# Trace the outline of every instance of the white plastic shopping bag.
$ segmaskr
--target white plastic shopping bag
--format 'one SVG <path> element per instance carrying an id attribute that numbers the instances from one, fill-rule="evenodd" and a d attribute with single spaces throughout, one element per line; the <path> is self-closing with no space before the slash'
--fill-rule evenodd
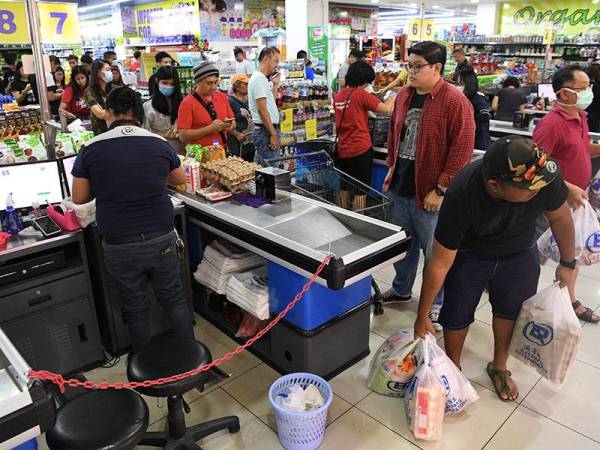
<path id="1" fill-rule="evenodd" d="M 442 437 L 444 413 L 445 409 L 445 390 L 441 383 L 437 378 L 430 365 L 430 355 L 427 339 L 419 339 L 421 362 L 407 391 L 405 399 L 405 410 L 408 426 L 413 432 L 416 439 L 429 440 L 438 440 Z"/>
<path id="2" fill-rule="evenodd" d="M 444 388 L 446 397 L 445 404 L 445 414 L 451 414 L 458 413 L 463 410 L 466 406 L 476 402 L 479 398 L 477 393 L 469 381 L 446 354 L 444 350 L 438 346 L 434 337 L 428 334 L 426 337 L 428 343 L 430 354 L 430 365 L 433 372 Z"/>
<path id="3" fill-rule="evenodd" d="M 579 265 L 591 265 L 600 262 L 600 225 L 596 214 L 589 202 L 585 202 L 585 204 L 572 212 L 575 229 L 575 256 Z M 550 228 L 538 239 L 537 243 L 539 252 L 544 256 L 557 262 L 560 262 L 560 252 L 557 243 Z"/>
<path id="4" fill-rule="evenodd" d="M 373 358 L 370 368 L 370 372 L 367 384 L 370 389 L 380 394 L 397 397 L 404 397 L 406 390 L 412 379 L 416 370 L 417 362 L 417 354 L 416 356 L 417 342 L 414 338 L 413 329 L 409 330 L 401 330 L 391 335 L 381 346 Z"/>
<path id="5" fill-rule="evenodd" d="M 524 302 L 514 327 L 510 348 L 510 354 L 535 369 L 544 377 L 554 383 L 562 384 L 575 360 L 581 337 L 581 326 L 572 307 L 568 291 L 566 287 L 562 289 L 555 283 Z"/>
<path id="6" fill-rule="evenodd" d="M 590 185 L 588 188 L 588 196 L 590 204 L 595 208 L 600 210 L 600 171 L 599 171 L 592 180 Z"/>

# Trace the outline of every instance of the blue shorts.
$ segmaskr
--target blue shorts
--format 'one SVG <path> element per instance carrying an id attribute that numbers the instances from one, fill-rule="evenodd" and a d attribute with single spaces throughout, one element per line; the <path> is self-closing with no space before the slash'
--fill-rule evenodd
<path id="1" fill-rule="evenodd" d="M 510 320 L 516 320 L 523 302 L 536 294 L 540 272 L 540 268 L 537 258 L 537 249 L 535 246 L 521 252 L 501 257 L 484 257 L 475 252 L 468 250 L 460 250 L 457 254 L 455 261 L 446 278 L 444 286 L 445 298 L 438 322 L 447 330 L 460 330 L 470 325 L 475 319 L 475 312 L 485 287 L 487 286 L 494 317 Z"/>

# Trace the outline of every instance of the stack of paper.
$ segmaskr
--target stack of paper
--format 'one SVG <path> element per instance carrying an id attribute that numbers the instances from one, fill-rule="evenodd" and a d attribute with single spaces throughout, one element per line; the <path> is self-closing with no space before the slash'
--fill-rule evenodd
<path id="1" fill-rule="evenodd" d="M 227 299 L 249 313 L 262 320 L 269 319 L 269 304 L 268 287 L 267 270 L 265 265 L 251 271 L 235 274 L 230 277 L 226 286 L 226 293 Z"/>
<path id="2" fill-rule="evenodd" d="M 224 296 L 227 282 L 232 274 L 246 271 L 265 264 L 265 260 L 254 253 L 248 252 L 230 243 L 223 243 L 219 241 L 213 241 L 205 250 L 203 259 L 194 274 L 194 278 L 201 284 Z"/>

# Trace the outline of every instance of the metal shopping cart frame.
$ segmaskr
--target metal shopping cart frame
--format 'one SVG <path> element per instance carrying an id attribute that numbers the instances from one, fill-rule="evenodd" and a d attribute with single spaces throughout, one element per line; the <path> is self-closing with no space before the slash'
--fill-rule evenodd
<path id="1" fill-rule="evenodd" d="M 325 149 L 283 157 L 265 160 L 269 166 L 289 170 L 291 174 L 291 191 L 296 194 L 304 196 L 354 211 L 354 212 L 388 222 L 392 220 L 392 201 L 384 194 L 343 172 L 336 168 L 333 160 Z M 383 302 L 380 289 L 374 278 L 372 281 L 374 310 L 375 315 L 383 314 Z"/>

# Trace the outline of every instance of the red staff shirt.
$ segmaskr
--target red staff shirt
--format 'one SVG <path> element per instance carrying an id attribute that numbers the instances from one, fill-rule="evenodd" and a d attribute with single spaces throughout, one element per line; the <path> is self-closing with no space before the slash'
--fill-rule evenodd
<path id="1" fill-rule="evenodd" d="M 199 129 L 208 126 L 213 122 L 207 110 L 202 106 L 198 100 L 191 95 L 183 99 L 180 105 L 178 115 L 178 129 Z M 212 100 L 218 119 L 222 120 L 234 118 L 234 114 L 230 106 L 229 101 L 227 96 L 219 92 L 215 92 L 212 96 Z M 193 141 L 192 144 L 199 144 L 203 146 L 211 146 L 216 139 L 223 147 L 227 144 L 222 141 L 220 133 L 214 133 Z M 226 134 L 226 130 L 222 133 Z"/>
<path id="2" fill-rule="evenodd" d="M 334 102 L 336 125 L 336 131 L 339 137 L 338 140 L 337 153 L 339 158 L 344 159 L 355 157 L 364 153 L 372 147 L 368 123 L 368 111 L 375 111 L 381 102 L 378 98 L 367 92 L 361 88 L 344 88 L 334 96 Z"/>
<path id="3" fill-rule="evenodd" d="M 89 118 L 90 110 L 85 98 L 85 90 L 79 90 L 76 94 L 73 89 L 69 84 L 64 91 L 60 102 L 67 104 L 67 111 L 73 114 L 79 118 Z"/>
<path id="4" fill-rule="evenodd" d="M 592 166 L 589 146 L 591 141 L 589 134 L 587 115 L 586 111 L 580 110 L 578 118 L 574 117 L 564 108 L 560 105 L 556 105 L 537 125 L 533 134 L 533 139 L 539 147 L 547 151 L 559 165 L 564 180 L 581 188 L 586 189 L 592 177 Z"/>

